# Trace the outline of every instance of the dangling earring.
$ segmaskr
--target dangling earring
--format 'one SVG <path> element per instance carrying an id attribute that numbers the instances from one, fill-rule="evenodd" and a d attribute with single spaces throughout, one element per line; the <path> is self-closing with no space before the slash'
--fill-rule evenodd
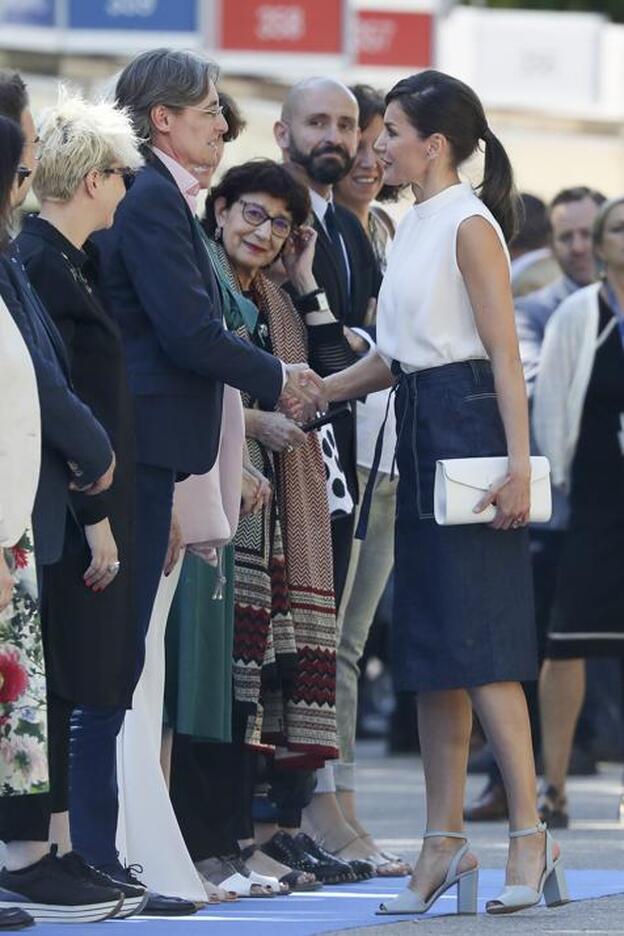
<path id="1" fill-rule="evenodd" d="M 222 238 L 222 230 L 221 226 L 217 226 L 215 230 L 214 237 L 215 242 L 220 242 Z"/>

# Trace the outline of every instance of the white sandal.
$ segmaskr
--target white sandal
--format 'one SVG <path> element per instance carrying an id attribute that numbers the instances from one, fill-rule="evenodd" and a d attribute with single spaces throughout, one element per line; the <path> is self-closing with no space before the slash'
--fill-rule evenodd
<path id="1" fill-rule="evenodd" d="M 273 898 L 273 893 L 267 885 L 252 878 L 252 871 L 247 874 L 243 874 L 232 864 L 226 859 L 216 857 L 198 862 L 196 868 L 202 877 L 226 892 L 233 892 L 238 898 Z"/>
<path id="2" fill-rule="evenodd" d="M 477 866 L 465 872 L 458 872 L 459 864 L 469 850 L 469 842 L 463 833 L 431 831 L 424 834 L 423 838 L 444 837 L 462 839 L 465 843 L 452 858 L 443 883 L 426 899 L 408 887 L 392 900 L 385 904 L 381 904 L 377 915 L 414 915 L 424 913 L 431 908 L 438 898 L 453 886 L 457 884 L 457 914 L 472 915 L 477 914 L 478 883 L 479 867 Z"/>
<path id="3" fill-rule="evenodd" d="M 543 895 L 547 907 L 555 907 L 565 904 L 570 900 L 563 866 L 559 858 L 553 859 L 553 841 L 545 823 L 540 822 L 534 827 L 509 833 L 512 839 L 545 832 L 545 864 L 537 890 L 527 885 L 506 885 L 501 894 L 495 899 L 487 902 L 485 911 L 490 914 L 506 914 L 533 907 L 540 903 Z"/>
<path id="4" fill-rule="evenodd" d="M 274 876 L 263 875 L 255 871 L 250 869 L 250 880 L 254 883 L 262 886 L 268 888 L 273 895 L 282 896 L 287 896 L 290 892 L 288 885 L 282 883 Z"/>

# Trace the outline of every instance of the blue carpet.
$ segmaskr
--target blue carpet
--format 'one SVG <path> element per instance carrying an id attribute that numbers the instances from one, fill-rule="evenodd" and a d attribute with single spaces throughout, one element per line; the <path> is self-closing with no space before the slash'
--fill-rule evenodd
<path id="1" fill-rule="evenodd" d="M 241 900 L 231 905 L 219 905 L 191 917 L 179 918 L 151 918 L 143 917 L 117 922 L 112 921 L 100 924 L 95 931 L 92 925 L 49 924 L 41 929 L 42 936 L 153 936 L 227 936 L 235 933 L 247 936 L 308 936 L 332 931 L 404 920 L 410 917 L 375 917 L 379 902 L 394 895 L 405 886 L 405 882 L 394 879 L 376 879 L 352 886 L 328 887 L 317 893 L 291 895 L 284 898 Z M 616 870 L 571 870 L 567 874 L 571 897 L 576 901 L 624 892 L 624 873 Z M 480 874 L 480 909 L 502 889 L 503 871 L 483 869 Z M 441 898 L 429 915 L 454 913 L 456 900 L 454 890 Z"/>

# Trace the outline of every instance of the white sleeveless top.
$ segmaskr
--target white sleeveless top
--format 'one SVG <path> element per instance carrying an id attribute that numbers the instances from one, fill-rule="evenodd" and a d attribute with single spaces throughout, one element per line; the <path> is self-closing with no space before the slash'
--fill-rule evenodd
<path id="1" fill-rule="evenodd" d="M 457 262 L 456 245 L 458 228 L 465 219 L 474 216 L 484 217 L 497 232 L 509 263 L 509 256 L 501 228 L 489 210 L 475 194 L 468 183 L 459 183 L 412 207 L 400 223 L 390 250 L 389 262 L 379 295 L 377 317 L 377 349 L 386 359 L 399 361 L 405 370 L 419 370 L 471 359 L 487 359 L 487 354 L 478 333 L 467 289 Z"/>

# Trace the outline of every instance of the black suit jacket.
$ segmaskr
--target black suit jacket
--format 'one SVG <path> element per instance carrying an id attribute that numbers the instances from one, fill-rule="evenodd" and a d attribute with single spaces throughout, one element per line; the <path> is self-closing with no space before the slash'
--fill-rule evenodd
<path id="1" fill-rule="evenodd" d="M 346 295 L 339 272 L 338 261 L 333 244 L 315 215 L 314 226 L 318 233 L 313 272 L 320 286 L 325 290 L 332 312 L 342 323 L 351 327 L 363 327 L 370 298 L 378 295 L 382 277 L 369 239 L 358 218 L 349 210 L 334 202 L 336 219 L 342 234 L 348 256 L 351 275 L 350 288 L 350 296 Z"/>
<path id="2" fill-rule="evenodd" d="M 117 210 L 114 227 L 93 237 L 100 254 L 100 287 L 110 310 L 120 326 L 136 409 L 137 453 L 139 462 L 187 473 L 205 473 L 215 462 L 220 437 L 223 382 L 248 392 L 268 408 L 276 405 L 282 389 L 281 362 L 228 331 L 224 326 L 218 287 L 195 220 L 167 167 L 152 155 Z"/>
<path id="3" fill-rule="evenodd" d="M 33 528 L 37 564 L 44 565 L 55 563 L 62 554 L 67 513 L 70 503 L 69 484 L 73 477 L 85 486 L 98 479 L 110 466 L 112 451 L 107 434 L 88 408 L 78 398 L 72 390 L 64 344 L 36 292 L 31 286 L 14 242 L 9 254 L 0 256 L 0 291 L 27 345 L 33 361 L 39 393 L 42 429 L 42 457 L 40 477 L 33 512 Z M 70 462 L 77 467 L 72 473 L 69 467 Z"/>
<path id="4" fill-rule="evenodd" d="M 377 296 L 381 283 L 381 274 L 368 237 L 357 217 L 349 210 L 334 202 L 336 219 L 344 241 L 349 261 L 350 273 L 350 293 L 346 294 L 340 274 L 335 249 L 329 237 L 315 215 L 314 226 L 318 233 L 313 272 L 319 286 L 325 290 L 331 310 L 340 323 L 352 327 L 363 327 L 370 298 Z M 352 497 L 357 501 L 359 492 L 357 478 L 356 451 L 356 426 L 355 413 L 350 417 L 335 422 L 334 430 L 342 465 Z"/>

